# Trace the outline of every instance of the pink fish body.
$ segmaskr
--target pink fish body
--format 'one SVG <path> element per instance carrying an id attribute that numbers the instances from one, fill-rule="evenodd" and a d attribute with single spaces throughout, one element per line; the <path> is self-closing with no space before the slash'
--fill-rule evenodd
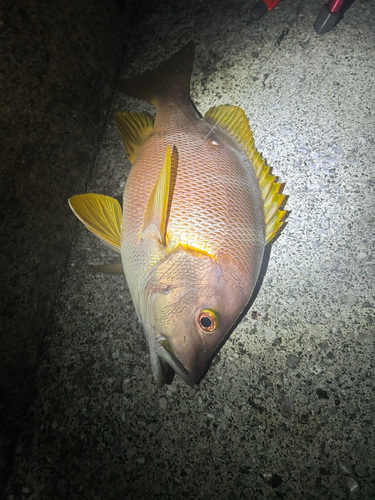
<path id="1" fill-rule="evenodd" d="M 97 195 L 81 195 L 70 198 L 71 207 L 88 228 L 121 253 L 122 265 L 138 317 L 142 324 L 149 344 L 154 381 L 161 386 L 172 379 L 175 371 L 189 386 L 198 383 L 205 374 L 211 362 L 249 301 L 258 278 L 265 246 L 281 228 L 287 212 L 279 209 L 285 201 L 278 183 L 254 147 L 252 136 L 246 117 L 241 109 L 233 106 L 212 107 L 202 119 L 189 98 L 189 87 L 195 45 L 190 43 L 152 72 L 148 71 L 139 77 L 120 82 L 120 89 L 132 96 L 149 100 L 156 108 L 155 122 L 145 114 L 122 112 L 116 113 L 116 121 L 132 166 L 124 191 L 122 223 L 119 228 L 119 210 L 114 199 L 102 196 L 98 204 L 108 204 L 109 217 L 105 216 L 103 226 L 113 226 L 115 231 L 110 240 L 90 225 L 98 206 Z M 106 209 L 101 209 L 100 219 Z"/>

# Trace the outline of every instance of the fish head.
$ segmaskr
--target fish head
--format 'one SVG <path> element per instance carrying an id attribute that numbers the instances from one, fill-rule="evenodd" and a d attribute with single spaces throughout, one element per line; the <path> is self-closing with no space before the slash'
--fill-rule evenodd
<path id="1" fill-rule="evenodd" d="M 205 374 L 213 357 L 219 349 L 229 331 L 243 310 L 250 296 L 250 285 L 235 264 L 228 258 L 223 258 L 220 263 L 215 259 L 197 252 L 187 251 L 182 249 L 169 255 L 155 267 L 147 282 L 141 303 L 141 315 L 149 345 L 154 378 L 158 386 L 164 385 L 166 369 L 170 366 L 190 387 L 199 382 Z"/>

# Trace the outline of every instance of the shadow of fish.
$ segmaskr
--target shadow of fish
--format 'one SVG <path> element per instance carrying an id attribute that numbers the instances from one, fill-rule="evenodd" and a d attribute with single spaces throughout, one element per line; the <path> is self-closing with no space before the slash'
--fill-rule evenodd
<path id="1" fill-rule="evenodd" d="M 160 386 L 170 382 L 176 372 L 190 387 L 200 381 L 207 371 L 209 365 L 251 297 L 259 274 L 265 247 L 281 229 L 287 214 L 282 208 L 287 198 L 282 193 L 283 185 L 277 182 L 255 147 L 247 119 L 241 108 L 233 106 L 212 107 L 202 118 L 190 100 L 189 91 L 195 44 L 191 42 L 153 71 L 148 71 L 137 77 L 119 82 L 119 89 L 131 96 L 151 102 L 157 110 L 155 119 L 143 113 L 119 112 L 114 116 L 132 167 L 124 190 L 123 213 L 117 200 L 103 195 L 85 194 L 74 196 L 69 200 L 73 213 L 100 239 L 121 254 L 121 260 L 96 268 L 104 272 L 124 272 L 138 317 L 143 326 L 149 346 L 154 380 Z"/>

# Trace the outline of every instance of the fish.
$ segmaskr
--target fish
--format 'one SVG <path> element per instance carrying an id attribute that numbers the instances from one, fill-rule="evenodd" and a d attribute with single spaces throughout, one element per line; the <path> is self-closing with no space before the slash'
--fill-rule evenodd
<path id="1" fill-rule="evenodd" d="M 71 209 L 87 228 L 121 256 L 108 264 L 95 267 L 98 271 L 125 275 L 137 316 L 143 327 L 149 348 L 153 378 L 158 387 L 172 382 L 176 374 L 191 387 L 200 383 L 249 302 L 258 279 L 266 246 L 272 242 L 285 225 L 288 213 L 284 208 L 287 197 L 283 194 L 284 184 L 280 183 L 255 147 L 253 136 L 245 113 L 239 106 L 223 105 L 212 107 L 202 117 L 190 97 L 190 83 L 193 67 L 195 44 L 191 41 L 155 69 L 146 71 L 138 76 L 117 82 L 119 90 L 135 98 L 147 101 L 155 107 L 155 118 L 143 112 L 116 111 L 115 122 L 123 140 L 126 153 L 132 165 L 125 185 L 122 208 L 116 199 L 102 194 L 88 193 L 73 196 L 68 200 Z"/>

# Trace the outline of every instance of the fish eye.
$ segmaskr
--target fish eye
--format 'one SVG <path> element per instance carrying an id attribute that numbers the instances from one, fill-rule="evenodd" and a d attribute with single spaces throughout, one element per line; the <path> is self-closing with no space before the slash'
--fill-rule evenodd
<path id="1" fill-rule="evenodd" d="M 219 317 L 217 313 L 213 310 L 211 309 L 204 309 L 200 312 L 199 319 L 199 324 L 202 330 L 206 332 L 213 332 L 218 327 L 219 321 Z"/>

